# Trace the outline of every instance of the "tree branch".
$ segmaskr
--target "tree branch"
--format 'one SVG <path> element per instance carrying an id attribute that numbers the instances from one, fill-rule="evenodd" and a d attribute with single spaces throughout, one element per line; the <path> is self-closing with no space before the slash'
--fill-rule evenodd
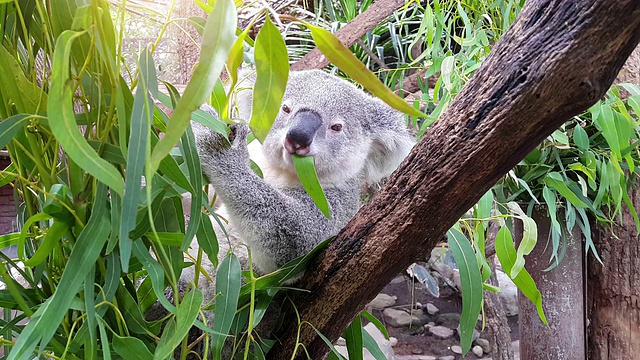
<path id="1" fill-rule="evenodd" d="M 633 0 L 608 1 L 604 0 L 529 0 L 512 27 L 498 42 L 490 55 L 443 115 L 429 130 L 381 190 L 340 233 L 308 271 L 297 286 L 310 289 L 309 293 L 298 292 L 290 294 L 302 320 L 311 323 L 330 340 L 335 341 L 358 313 L 396 274 L 429 252 L 461 215 L 477 202 L 482 195 L 540 142 L 570 117 L 583 111 L 603 96 L 626 59 L 640 40 L 640 2 Z M 289 321 L 277 335 L 280 340 L 268 354 L 268 359 L 291 359 L 298 330 L 295 313 L 289 313 Z M 312 359 L 320 359 L 329 349 L 310 326 L 303 325 L 299 337 Z"/>
<path id="2" fill-rule="evenodd" d="M 349 47 L 353 44 L 370 30 L 389 16 L 400 7 L 405 4 L 405 0 L 377 0 L 365 11 L 357 16 L 351 21 L 335 33 L 336 37 L 346 46 Z M 329 62 L 320 51 L 316 48 L 302 58 L 291 66 L 292 71 L 300 70 L 321 69 L 329 65 Z"/>

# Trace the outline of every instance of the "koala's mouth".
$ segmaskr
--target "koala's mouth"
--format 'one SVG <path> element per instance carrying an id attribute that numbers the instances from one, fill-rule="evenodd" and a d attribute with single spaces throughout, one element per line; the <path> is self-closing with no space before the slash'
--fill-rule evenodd
<path id="1" fill-rule="evenodd" d="M 293 141 L 290 137 L 286 137 L 284 143 L 285 150 L 291 155 L 306 156 L 310 155 L 311 148 L 310 144 L 302 143 Z"/>

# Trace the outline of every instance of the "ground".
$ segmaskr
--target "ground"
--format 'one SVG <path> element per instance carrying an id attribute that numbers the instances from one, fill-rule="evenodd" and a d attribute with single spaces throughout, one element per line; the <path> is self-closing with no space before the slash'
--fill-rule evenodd
<path id="1" fill-rule="evenodd" d="M 418 303 L 424 306 L 428 303 L 435 305 L 439 311 L 434 315 L 426 315 L 426 321 L 441 325 L 454 330 L 458 327 L 459 316 L 462 309 L 462 304 L 460 296 L 456 291 L 449 287 L 440 287 L 440 297 L 436 298 L 430 294 L 418 284 L 413 284 L 408 277 L 400 275 L 384 288 L 383 293 L 397 297 L 395 308 L 407 308 L 412 304 Z M 381 310 L 372 310 L 373 315 L 384 323 L 390 336 L 395 338 L 399 341 L 393 348 L 396 356 L 411 355 L 430 355 L 435 357 L 452 356 L 456 359 L 462 359 L 461 355 L 454 354 L 450 346 L 459 345 L 459 338 L 455 330 L 453 336 L 446 339 L 439 339 L 434 336 L 423 326 L 417 326 L 410 328 L 395 328 L 386 323 Z M 508 318 L 511 331 L 511 341 L 520 340 L 516 315 Z M 475 355 L 469 353 L 464 359 L 478 359 Z M 486 330 L 483 330 L 480 336 L 486 338 Z M 491 354 L 485 354 L 482 359 L 490 358 Z"/>

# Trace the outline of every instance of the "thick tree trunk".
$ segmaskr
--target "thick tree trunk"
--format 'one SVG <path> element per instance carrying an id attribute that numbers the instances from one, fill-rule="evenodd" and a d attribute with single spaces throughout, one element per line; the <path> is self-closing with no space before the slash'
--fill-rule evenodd
<path id="1" fill-rule="evenodd" d="M 534 249 L 527 257 L 525 267 L 535 282 L 543 298 L 543 306 L 549 325 L 545 325 L 540 319 L 534 304 L 518 291 L 520 342 L 520 360 L 562 360 L 585 359 L 586 351 L 585 330 L 584 253 L 582 245 L 582 234 L 577 225 L 566 238 L 566 252 L 561 262 L 554 268 L 548 271 L 553 250 L 550 238 L 551 221 L 545 212 L 535 210 L 532 216 L 538 226 L 538 241 Z M 521 241 L 523 234 L 522 222 L 516 221 L 514 227 L 514 231 L 517 242 Z"/>
<path id="2" fill-rule="evenodd" d="M 429 252 L 450 227 L 501 177 L 547 136 L 566 120 L 586 109 L 604 94 L 628 56 L 640 40 L 640 2 L 633 0 L 608 1 L 602 0 L 530 0 L 525 6 L 515 23 L 495 46 L 492 52 L 439 121 L 435 123 L 381 190 L 338 235 L 297 285 L 310 291 L 290 294 L 302 321 L 312 324 L 331 341 L 335 341 L 358 313 L 396 274 Z M 270 359 L 291 359 L 296 339 L 303 343 L 311 359 L 320 359 L 329 349 L 310 325 L 298 326 L 295 320 L 285 325 L 278 335 L 279 341 L 268 354 Z M 291 311 L 289 319 L 296 319 L 296 314 Z"/>
<path id="3" fill-rule="evenodd" d="M 588 350 L 590 359 L 599 360 L 627 360 L 638 359 L 640 355 L 640 279 L 640 237 L 633 219 L 628 209 L 624 208 L 621 221 L 611 229 L 597 228 L 593 238 L 597 250 L 604 264 L 600 264 L 593 256 L 589 256 L 588 288 L 589 336 Z M 635 190 L 629 195 L 636 209 L 640 209 L 640 191 Z"/>

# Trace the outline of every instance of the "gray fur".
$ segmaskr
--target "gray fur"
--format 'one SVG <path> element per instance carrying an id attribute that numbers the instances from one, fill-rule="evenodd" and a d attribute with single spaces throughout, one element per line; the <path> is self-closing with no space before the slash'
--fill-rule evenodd
<path id="1" fill-rule="evenodd" d="M 225 207 L 233 232 L 250 247 L 254 263 L 261 274 L 271 272 L 294 258 L 304 255 L 320 242 L 336 234 L 355 214 L 361 205 L 360 196 L 363 185 L 374 183 L 387 176 L 396 168 L 414 144 L 414 140 L 406 126 L 402 115 L 381 101 L 368 95 L 350 83 L 321 71 L 291 72 L 282 105 L 290 112 L 280 111 L 262 146 L 255 140 L 247 147 L 246 138 L 249 129 L 244 125 L 237 125 L 231 145 L 220 135 L 196 123 L 193 126 L 203 170 Z M 284 145 L 286 135 L 300 110 L 312 111 L 320 116 L 322 123 L 308 149 L 310 155 L 314 157 L 317 172 L 331 209 L 331 218 L 327 219 L 319 210 L 300 184 L 289 154 Z M 239 95 L 239 118 L 248 120 L 250 116 L 251 93 L 246 91 Z M 256 175 L 250 167 L 250 156 L 263 170 L 264 180 Z M 333 124 L 342 124 L 342 130 L 337 132 L 330 129 Z"/>

